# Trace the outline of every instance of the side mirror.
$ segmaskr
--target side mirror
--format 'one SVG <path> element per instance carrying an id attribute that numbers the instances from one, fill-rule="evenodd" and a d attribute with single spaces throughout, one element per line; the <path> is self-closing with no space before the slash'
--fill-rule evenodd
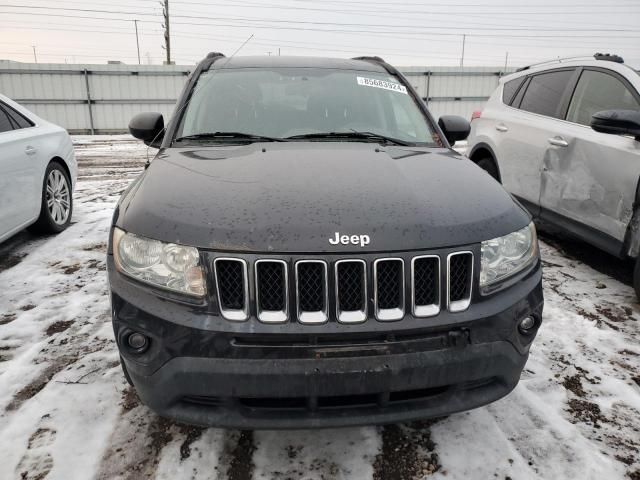
<path id="1" fill-rule="evenodd" d="M 135 115 L 129 123 L 129 131 L 134 137 L 144 141 L 145 144 L 158 148 L 160 147 L 164 132 L 164 120 L 162 114 L 155 112 L 146 112 Z"/>
<path id="2" fill-rule="evenodd" d="M 625 134 L 634 136 L 637 141 L 640 141 L 640 111 L 632 110 L 609 110 L 598 112 L 592 115 L 591 124 L 591 128 L 598 132 L 610 134 Z"/>
<path id="3" fill-rule="evenodd" d="M 447 115 L 439 117 L 438 124 L 448 141 L 453 146 L 457 140 L 463 140 L 467 138 L 470 132 L 470 123 L 465 119 L 459 116 Z"/>

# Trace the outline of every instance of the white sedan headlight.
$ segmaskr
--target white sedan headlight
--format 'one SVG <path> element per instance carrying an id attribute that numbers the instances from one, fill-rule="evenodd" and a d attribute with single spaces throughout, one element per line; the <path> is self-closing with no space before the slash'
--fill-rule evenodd
<path id="1" fill-rule="evenodd" d="M 481 247 L 480 287 L 486 287 L 502 280 L 522 270 L 529 265 L 538 257 L 538 245 L 535 227 L 532 221 L 527 227 L 504 236 L 482 242 Z"/>
<path id="2" fill-rule="evenodd" d="M 135 235 L 115 228 L 113 239 L 113 250 L 116 267 L 121 272 L 143 282 L 165 289 L 194 296 L 202 297 L 206 293 L 204 272 L 200 263 L 199 253 L 196 248 L 158 241 Z"/>

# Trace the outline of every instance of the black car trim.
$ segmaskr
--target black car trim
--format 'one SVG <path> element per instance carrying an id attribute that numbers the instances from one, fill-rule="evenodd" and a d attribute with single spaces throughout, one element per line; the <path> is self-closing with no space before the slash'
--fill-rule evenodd
<path id="1" fill-rule="evenodd" d="M 539 211 L 534 216 L 534 220 L 542 225 L 543 229 L 546 226 L 551 230 L 567 233 L 577 238 L 595 246 L 604 251 L 619 258 L 626 258 L 626 254 L 623 242 L 597 229 L 541 206 L 535 204 L 519 197 L 515 197 L 533 214 L 533 209 Z"/>

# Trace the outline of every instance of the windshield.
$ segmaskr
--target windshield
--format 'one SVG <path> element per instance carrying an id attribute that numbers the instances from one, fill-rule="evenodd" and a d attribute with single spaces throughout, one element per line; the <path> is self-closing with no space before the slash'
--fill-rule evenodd
<path id="1" fill-rule="evenodd" d="M 249 68 L 207 71 L 200 75 L 176 136 L 185 137 L 220 132 L 234 132 L 272 138 L 284 138 L 334 132 L 367 132 L 369 137 L 361 136 L 360 140 L 371 138 L 371 134 L 392 138 L 412 144 L 434 144 L 434 136 L 427 119 L 397 77 L 384 73 L 331 69 L 301 68 Z"/>

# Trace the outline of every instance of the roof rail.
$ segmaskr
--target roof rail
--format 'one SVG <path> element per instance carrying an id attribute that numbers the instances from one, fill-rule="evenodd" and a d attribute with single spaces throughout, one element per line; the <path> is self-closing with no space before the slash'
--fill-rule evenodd
<path id="1" fill-rule="evenodd" d="M 218 52 L 209 52 L 206 56 L 207 59 L 220 57 L 224 57 L 226 56 L 222 53 Z"/>
<path id="2" fill-rule="evenodd" d="M 554 63 L 560 63 L 573 60 L 585 59 L 589 59 L 594 58 L 591 56 L 584 55 L 582 56 L 563 57 L 536 63 L 522 67 L 516 70 L 518 72 L 530 69 L 530 68 L 543 65 Z"/>
<path id="3" fill-rule="evenodd" d="M 554 63 L 560 63 L 573 60 L 588 59 L 593 59 L 607 61 L 612 61 L 618 63 L 624 63 L 622 57 L 615 54 L 607 54 L 597 53 L 592 56 L 585 55 L 581 56 L 564 57 L 536 63 L 522 67 L 516 70 L 516 72 L 527 70 L 533 67 Z"/>
<path id="4" fill-rule="evenodd" d="M 604 53 L 597 53 L 593 55 L 596 60 L 609 61 L 611 61 L 617 63 L 624 63 L 624 61 L 622 57 L 618 55 L 614 54 Z"/>

